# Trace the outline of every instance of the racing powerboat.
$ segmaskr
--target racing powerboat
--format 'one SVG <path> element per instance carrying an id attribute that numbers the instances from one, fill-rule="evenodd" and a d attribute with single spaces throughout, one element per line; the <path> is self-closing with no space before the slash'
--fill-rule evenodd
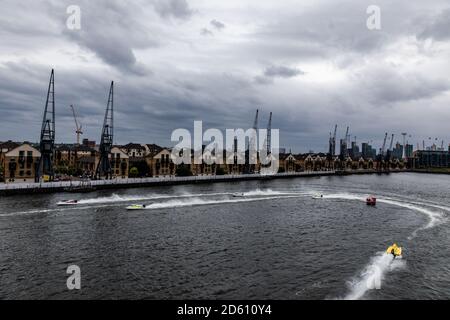
<path id="1" fill-rule="evenodd" d="M 243 193 L 233 193 L 232 196 L 235 197 L 245 197 L 245 194 Z"/>
<path id="2" fill-rule="evenodd" d="M 376 204 L 376 197 L 372 196 L 369 196 L 366 200 L 366 204 L 370 206 L 375 206 Z"/>
<path id="3" fill-rule="evenodd" d="M 135 205 L 131 205 L 125 208 L 128 210 L 144 210 L 146 207 L 146 205 L 134 204 Z"/>
<path id="4" fill-rule="evenodd" d="M 71 206 L 78 205 L 78 200 L 63 200 L 65 201 L 61 201 L 57 203 L 57 206 Z"/>
<path id="5" fill-rule="evenodd" d="M 314 199 L 322 199 L 323 197 L 323 195 L 321 194 L 316 194 L 311 197 Z"/>
<path id="6" fill-rule="evenodd" d="M 392 254 L 395 260 L 395 258 L 402 255 L 402 248 L 400 247 L 395 243 L 394 244 L 387 248 L 386 253 L 388 254 Z"/>

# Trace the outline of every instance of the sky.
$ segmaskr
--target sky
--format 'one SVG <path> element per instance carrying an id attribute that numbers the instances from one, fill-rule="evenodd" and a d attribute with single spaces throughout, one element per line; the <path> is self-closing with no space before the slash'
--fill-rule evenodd
<path id="1" fill-rule="evenodd" d="M 248 128 L 252 126 L 256 108 L 260 110 L 259 128 L 266 128 L 269 114 L 273 112 L 272 127 L 280 130 L 280 145 L 295 152 L 327 151 L 329 132 L 338 124 L 338 139 L 345 135 L 345 127 L 350 126 L 351 137 L 359 142 L 371 142 L 379 148 L 386 132 L 396 134 L 395 141 L 401 141 L 401 133 L 406 131 L 409 143 L 450 142 L 450 3 L 446 0 L 413 1 L 409 0 L 306 0 L 300 1 L 224 0 L 98 0 L 94 1 L 58 0 L 3 0 L 0 15 L 0 140 L 38 141 L 51 68 L 55 68 L 56 142 L 76 142 L 75 125 L 69 105 L 74 105 L 83 128 L 83 138 L 99 141 L 111 81 L 115 80 L 115 143 L 154 143 L 171 147 L 170 137 L 173 130 L 179 128 L 193 129 L 193 120 L 202 120 L 204 128 Z M 73 16 L 66 10 L 71 4 L 80 7 L 80 29 L 67 28 L 67 20 Z M 380 29 L 367 28 L 367 22 L 373 12 L 367 12 L 368 6 L 376 4 L 380 10 Z"/>

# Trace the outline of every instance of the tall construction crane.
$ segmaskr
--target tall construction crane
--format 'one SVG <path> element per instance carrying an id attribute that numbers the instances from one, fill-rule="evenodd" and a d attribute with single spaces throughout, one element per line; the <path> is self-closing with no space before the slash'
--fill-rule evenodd
<path id="1" fill-rule="evenodd" d="M 249 173 L 254 173 L 255 169 L 255 165 L 253 164 L 256 162 L 255 155 L 257 158 L 257 135 L 258 125 L 259 109 L 257 109 L 256 112 L 255 118 L 253 123 L 253 127 L 254 131 L 249 141 L 248 152 L 248 157 L 246 157 L 247 168 L 245 171 Z M 256 145 L 256 150 L 255 148 Z"/>
<path id="2" fill-rule="evenodd" d="M 113 122 L 114 108 L 113 98 L 114 96 L 114 81 L 111 82 L 107 106 L 104 119 L 101 137 L 101 141 L 99 150 L 100 152 L 100 160 L 97 166 L 96 171 L 96 179 L 103 178 L 108 179 L 112 178 L 112 174 L 111 161 L 110 156 L 113 143 L 114 121 Z"/>
<path id="3" fill-rule="evenodd" d="M 386 131 L 385 136 L 383 141 L 382 148 L 380 149 L 380 153 L 383 157 L 385 155 L 385 151 L 386 143 L 388 134 Z"/>
<path id="4" fill-rule="evenodd" d="M 54 83 L 54 70 L 52 69 L 50 77 L 44 113 L 41 130 L 40 141 L 40 150 L 41 156 L 37 167 L 35 181 L 38 182 L 42 179 L 45 181 L 52 181 L 54 177 L 53 159 L 55 138 L 55 106 Z"/>
<path id="5" fill-rule="evenodd" d="M 390 142 L 388 150 L 386 151 L 385 162 L 385 170 L 389 170 L 390 168 L 390 163 L 392 156 L 393 149 L 394 134 L 391 134 Z"/>
<path id="6" fill-rule="evenodd" d="M 75 130 L 77 137 L 77 145 L 81 144 L 80 143 L 80 135 L 83 134 L 82 129 L 82 125 L 78 122 L 74 107 L 75 106 L 71 105 L 70 106 L 72 110 L 73 115 L 76 127 L 76 132 Z"/>
<path id="7" fill-rule="evenodd" d="M 256 112 L 255 118 L 254 120 L 253 129 L 256 130 L 258 129 L 258 123 L 259 109 L 257 109 Z"/>
<path id="8" fill-rule="evenodd" d="M 391 139 L 389 149 L 391 152 L 393 150 L 393 146 L 394 136 L 396 135 L 392 134 L 391 137 Z"/>
<path id="9" fill-rule="evenodd" d="M 348 154 L 347 155 L 348 150 L 348 146 L 347 143 L 349 135 L 349 127 L 348 125 L 346 129 L 345 138 L 344 137 L 342 145 L 341 150 L 342 148 L 344 158 L 346 158 Z"/>
<path id="10" fill-rule="evenodd" d="M 267 142 L 266 140 L 267 153 L 269 156 L 272 152 L 271 145 L 271 138 L 272 120 L 272 112 L 270 112 L 269 120 L 267 128 L 267 138 L 266 136 Z"/>

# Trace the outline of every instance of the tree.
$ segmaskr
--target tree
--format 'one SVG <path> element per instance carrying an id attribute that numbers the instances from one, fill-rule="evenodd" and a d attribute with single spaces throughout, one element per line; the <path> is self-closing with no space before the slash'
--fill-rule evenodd
<path id="1" fill-rule="evenodd" d="M 146 161 L 140 161 L 133 163 L 133 167 L 137 168 L 138 172 L 138 177 L 143 177 L 151 175 L 150 169 Z"/>
<path id="2" fill-rule="evenodd" d="M 192 176 L 193 175 L 191 171 L 189 166 L 182 164 L 178 166 L 177 165 L 176 172 L 176 176 L 184 177 L 188 176 Z"/>
<path id="3" fill-rule="evenodd" d="M 138 177 L 139 173 L 139 171 L 136 167 L 132 167 L 129 172 L 129 177 L 133 178 Z"/>
<path id="4" fill-rule="evenodd" d="M 218 167 L 216 170 L 216 175 L 224 175 L 226 174 L 225 170 L 221 167 Z"/>

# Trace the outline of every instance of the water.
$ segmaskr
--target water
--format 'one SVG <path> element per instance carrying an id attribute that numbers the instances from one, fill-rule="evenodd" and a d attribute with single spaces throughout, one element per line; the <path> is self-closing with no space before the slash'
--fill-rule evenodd
<path id="1" fill-rule="evenodd" d="M 0 197 L 0 299 L 76 299 L 80 298 L 113 299 L 121 298 L 134 299 L 393 299 L 450 299 L 450 232 L 448 227 L 450 176 L 401 173 L 403 174 L 284 179 L 271 181 L 257 181 L 104 191 L 84 195 L 62 194 Z M 73 263 L 81 268 L 81 291 L 69 291 L 66 286 L 66 268 Z M 404 249 L 403 259 L 394 261 L 383 251 L 395 241 Z M 57 207 L 56 202 L 70 198 L 81 199 L 79 206 L 68 208 Z M 372 193 L 379 198 L 376 208 L 365 206 L 364 198 Z M 125 207 L 135 203 L 147 203 L 147 210 L 126 212 Z M 311 194 L 324 193 L 324 199 L 312 199 Z M 244 192 L 244 197 L 233 197 L 234 192 Z"/>

